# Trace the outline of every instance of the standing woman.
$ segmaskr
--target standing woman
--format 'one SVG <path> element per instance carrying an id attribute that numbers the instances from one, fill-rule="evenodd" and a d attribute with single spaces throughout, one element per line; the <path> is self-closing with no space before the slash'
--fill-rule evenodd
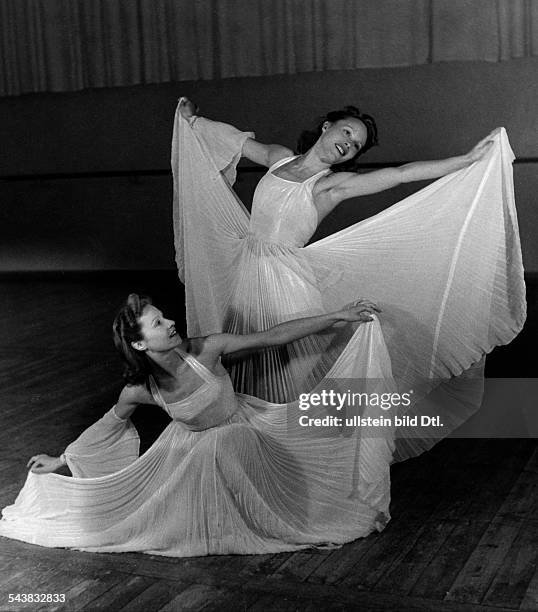
<path id="1" fill-rule="evenodd" d="M 69 547 L 94 552 L 136 551 L 169 556 L 272 553 L 329 544 L 338 545 L 383 528 L 389 519 L 390 484 L 389 469 L 393 448 L 391 427 L 379 428 L 367 435 L 358 427 L 343 437 L 341 427 L 308 428 L 299 421 L 304 412 L 297 403 L 278 406 L 252 397 L 236 395 L 219 358 L 225 354 L 277 345 L 322 331 L 336 323 L 348 322 L 356 330 L 348 348 L 343 352 L 330 373 L 335 377 L 391 377 L 374 305 L 363 300 L 338 312 L 287 322 L 263 332 L 242 336 L 223 334 L 203 338 L 180 339 L 174 324 L 147 298 L 131 294 L 114 321 L 115 342 L 125 361 L 127 382 L 115 406 L 57 457 L 39 454 L 30 458 L 28 479 L 13 505 L 3 509 L 0 535 L 50 547 Z M 129 418 L 140 403 L 164 409 L 172 420 L 148 451 L 138 458 L 139 438 Z M 371 347 L 368 364 L 358 364 L 352 359 L 357 344 Z M 75 477 L 51 474 L 66 462 Z M 308 417 L 327 416 L 327 409 L 311 407 Z M 380 414 L 378 409 L 366 407 L 364 416 Z"/>
<path id="2" fill-rule="evenodd" d="M 412 388 L 424 402 L 415 411 L 441 417 L 444 436 L 466 419 L 480 403 L 475 391 L 482 374 L 484 356 L 497 345 L 509 343 L 522 327 L 526 313 L 521 253 L 514 200 L 511 163 L 514 158 L 504 128 L 497 129 L 467 154 L 442 160 L 417 162 L 363 174 L 353 172 L 357 156 L 378 142 L 374 119 L 351 106 L 326 116 L 309 142 L 302 141 L 298 156 L 282 146 L 259 144 L 250 133 L 194 115 L 194 104 L 182 98 L 176 112 L 172 150 L 174 181 L 174 226 L 178 271 L 186 286 L 188 331 L 191 336 L 224 331 L 242 333 L 271 326 L 291 318 L 327 312 L 350 301 L 357 294 L 376 301 L 384 311 L 381 323 L 397 383 L 402 393 Z M 232 376 L 236 389 L 274 401 L 289 401 L 316 384 L 328 371 L 352 333 L 344 328 L 314 335 L 282 348 L 267 351 L 233 363 Z M 401 183 L 442 177 L 437 181 L 377 215 L 312 244 L 307 244 L 321 219 L 344 200 L 390 188 Z M 270 168 L 257 186 L 250 216 L 230 187 L 235 178 L 235 165 L 241 155 Z M 439 432 L 409 428 L 398 433 L 409 441 L 401 445 L 402 457 L 414 455 L 429 447 Z"/>

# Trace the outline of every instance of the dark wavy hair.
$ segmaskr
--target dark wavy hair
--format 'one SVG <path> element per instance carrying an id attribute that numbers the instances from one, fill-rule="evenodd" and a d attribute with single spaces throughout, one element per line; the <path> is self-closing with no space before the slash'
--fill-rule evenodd
<path id="1" fill-rule="evenodd" d="M 367 131 L 367 137 L 365 142 L 362 147 L 352 159 L 331 166 L 331 171 L 336 172 L 346 171 L 356 172 L 358 167 L 357 158 L 372 147 L 379 144 L 377 127 L 374 118 L 370 115 L 360 112 L 358 108 L 354 106 L 346 106 L 343 109 L 329 112 L 326 116 L 320 119 L 315 130 L 307 130 L 302 132 L 297 142 L 296 149 L 299 154 L 305 153 L 312 147 L 322 134 L 323 125 L 327 120 L 331 123 L 344 119 L 351 118 L 358 119 L 364 123 Z"/>
<path id="2" fill-rule="evenodd" d="M 123 378 L 128 385 L 148 384 L 148 378 L 151 370 L 148 358 L 144 353 L 133 348 L 131 343 L 142 339 L 141 329 L 139 321 L 145 307 L 153 303 L 150 297 L 133 293 L 129 295 L 114 319 L 113 326 L 113 337 L 114 343 L 121 356 L 124 367 Z"/>

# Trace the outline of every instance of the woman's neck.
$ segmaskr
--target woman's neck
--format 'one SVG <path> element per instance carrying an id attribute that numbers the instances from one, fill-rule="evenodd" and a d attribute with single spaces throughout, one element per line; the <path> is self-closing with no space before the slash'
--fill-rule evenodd
<path id="1" fill-rule="evenodd" d="M 295 160 L 295 166 L 298 172 L 302 174 L 311 176 L 323 170 L 330 168 L 331 164 L 323 161 L 319 156 L 314 146 L 310 150 L 303 154 L 298 156 Z"/>
<path id="2" fill-rule="evenodd" d="M 178 347 L 165 352 L 153 352 L 147 355 L 150 361 L 152 374 L 156 380 L 178 379 L 178 371 L 180 366 L 184 360 L 177 349 L 179 348 L 186 352 L 186 344 L 184 340 Z"/>

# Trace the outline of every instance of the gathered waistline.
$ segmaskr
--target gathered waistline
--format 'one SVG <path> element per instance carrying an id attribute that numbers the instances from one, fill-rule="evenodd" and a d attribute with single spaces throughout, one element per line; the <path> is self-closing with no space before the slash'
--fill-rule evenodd
<path id="1" fill-rule="evenodd" d="M 190 426 L 183 421 L 174 419 L 172 420 L 183 429 L 188 431 L 197 433 L 214 429 L 228 425 L 239 421 L 237 420 L 238 414 L 237 405 L 233 411 L 226 416 L 221 420 L 210 425 L 202 427 Z"/>
<path id="2" fill-rule="evenodd" d="M 246 235 L 246 238 L 248 241 L 259 242 L 269 245 L 275 245 L 273 246 L 283 247 L 294 250 L 302 248 L 305 245 L 299 245 L 290 241 L 279 240 L 275 239 L 249 231 Z"/>

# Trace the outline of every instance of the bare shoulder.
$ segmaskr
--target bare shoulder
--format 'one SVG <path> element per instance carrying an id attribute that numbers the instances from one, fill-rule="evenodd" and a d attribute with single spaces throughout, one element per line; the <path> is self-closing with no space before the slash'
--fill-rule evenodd
<path id="1" fill-rule="evenodd" d="M 243 144 L 242 155 L 254 162 L 264 166 L 269 167 L 284 158 L 293 155 L 293 152 L 287 147 L 277 144 L 263 144 L 252 138 L 247 138 Z"/>
<path id="2" fill-rule="evenodd" d="M 268 168 L 283 159 L 294 156 L 294 152 L 290 149 L 284 146 L 280 145 L 271 145 L 268 158 Z"/>
<path id="3" fill-rule="evenodd" d="M 121 392 L 115 407 L 115 412 L 118 417 L 122 419 L 126 419 L 130 417 L 138 406 L 142 404 L 151 404 L 155 405 L 156 403 L 151 394 L 144 385 L 126 385 Z"/>
<path id="4" fill-rule="evenodd" d="M 225 373 L 220 364 L 220 357 L 225 351 L 227 338 L 234 336 L 230 334 L 213 334 L 206 337 L 193 338 L 189 340 L 189 354 L 193 356 L 201 363 L 216 374 Z"/>
<path id="5" fill-rule="evenodd" d="M 145 385 L 126 385 L 122 390 L 119 397 L 118 402 L 119 403 L 127 405 L 148 404 L 154 404 L 155 402 L 151 394 Z"/>
<path id="6" fill-rule="evenodd" d="M 189 340 L 189 353 L 196 357 L 209 362 L 216 361 L 223 352 L 227 340 L 232 334 L 220 333 L 216 333 L 205 337 L 193 338 Z"/>

